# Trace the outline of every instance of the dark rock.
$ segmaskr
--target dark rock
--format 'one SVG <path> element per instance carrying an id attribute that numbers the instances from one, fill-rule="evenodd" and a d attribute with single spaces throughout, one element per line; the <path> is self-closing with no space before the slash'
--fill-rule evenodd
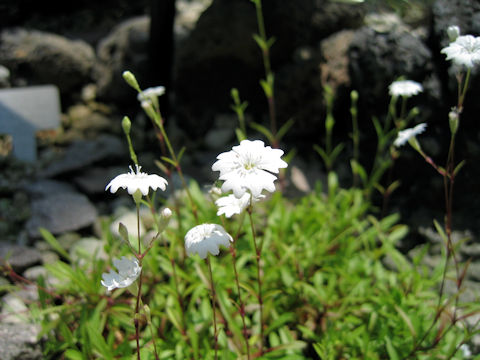
<path id="1" fill-rule="evenodd" d="M 12 83 L 19 79 L 25 79 L 28 84 L 55 84 L 64 93 L 81 86 L 90 79 L 95 57 L 93 49 L 86 43 L 80 40 L 69 40 L 55 34 L 20 28 L 4 30 L 0 35 L 0 63 L 7 67 L 11 72 Z"/>
<path id="2" fill-rule="evenodd" d="M 26 269 L 34 265 L 41 263 L 42 258 L 41 254 L 37 249 L 28 247 L 11 244 L 0 243 L 0 259 L 3 263 L 5 261 L 9 263 L 12 268 L 15 272 L 20 273 Z"/>
<path id="3" fill-rule="evenodd" d="M 438 44 L 439 49 L 448 45 L 449 41 L 446 31 L 449 26 L 454 25 L 459 26 L 462 34 L 471 34 L 476 36 L 480 35 L 480 3 L 476 0 L 436 0 L 432 6 L 432 15 L 433 23 L 432 34 Z"/>
<path id="4" fill-rule="evenodd" d="M 0 352 L 2 360 L 40 360 L 43 358 L 42 353 L 41 346 L 38 339 L 37 339 L 41 329 L 40 325 L 19 323 L 15 324 L 7 323 L 0 323 Z"/>
<path id="5" fill-rule="evenodd" d="M 75 191 L 74 187 L 70 184 L 54 180 L 46 179 L 41 179 L 37 181 L 29 184 L 24 188 L 28 193 L 32 199 L 42 198 L 54 193 L 63 193 L 68 192 L 70 193 Z"/>
<path id="6" fill-rule="evenodd" d="M 351 86 L 359 92 L 359 105 L 364 109 L 373 109 L 378 112 L 378 104 L 385 104 L 385 110 L 389 102 L 388 86 L 400 76 L 422 83 L 427 79 L 433 76 L 432 54 L 420 38 L 400 28 L 385 32 L 378 32 L 368 27 L 364 27 L 356 32 L 349 49 Z"/>
<path id="7" fill-rule="evenodd" d="M 98 60 L 94 70 L 97 87 L 97 93 L 98 97 L 105 100 L 122 101 L 129 103 L 137 101 L 135 91 L 123 81 L 122 73 L 127 70 L 134 73 L 140 85 L 146 82 L 148 65 L 148 55 L 149 27 L 150 21 L 148 17 L 144 16 L 131 19 L 123 22 L 113 29 L 111 33 L 98 44 L 97 51 Z"/>
<path id="8" fill-rule="evenodd" d="M 67 147 L 58 159 L 52 163 L 38 174 L 42 177 L 51 177 L 73 171 L 79 170 L 98 161 L 116 159 L 127 156 L 127 151 L 121 140 L 113 136 L 107 135 L 103 135 L 93 140 L 80 140 Z"/>
<path id="9" fill-rule="evenodd" d="M 27 221 L 26 228 L 31 237 L 38 237 L 39 233 L 38 228 L 41 227 L 45 228 L 54 234 L 58 234 L 69 231 L 75 231 L 90 225 L 94 222 L 97 216 L 97 210 L 91 203 L 86 196 L 72 192 L 63 192 L 59 193 L 52 193 L 43 198 L 33 200 L 31 207 L 32 217 Z"/>
<path id="10" fill-rule="evenodd" d="M 200 17 L 195 28 L 178 49 L 175 76 L 177 111 L 178 120 L 191 137 L 203 136 L 212 125 L 216 114 L 225 112 L 231 105 L 230 90 L 233 86 L 239 89 L 241 98 L 249 103 L 248 112 L 258 117 L 265 113 L 267 108 L 265 97 L 259 84 L 259 80 L 265 77 L 261 51 L 251 36 L 258 32 L 255 6 L 251 2 L 240 0 L 214 0 L 211 5 Z M 363 21 L 364 7 L 342 4 L 333 4 L 329 1 L 301 0 L 293 2 L 289 0 L 267 0 L 262 2 L 267 37 L 276 39 L 270 50 L 270 60 L 275 73 L 276 90 L 280 100 L 276 102 L 281 108 L 276 112 L 280 114 L 279 124 L 290 117 L 295 111 L 304 112 L 297 117 L 305 117 L 317 110 L 311 107 L 305 112 L 302 100 L 312 97 L 311 105 L 317 100 L 318 92 L 309 93 L 311 82 L 306 77 L 311 76 L 318 80 L 314 69 L 304 62 L 301 64 L 295 63 L 295 53 L 299 48 L 316 47 L 319 40 L 345 27 L 358 27 Z M 295 97 L 286 107 L 289 111 L 284 114 L 285 107 L 280 106 L 291 97 Z M 291 71 L 292 61 L 296 74 L 291 76 L 286 73 Z M 290 96 L 281 96 L 282 88 Z M 307 69 L 301 70 L 301 65 L 307 65 Z M 301 94 L 296 95 L 300 88 Z"/>

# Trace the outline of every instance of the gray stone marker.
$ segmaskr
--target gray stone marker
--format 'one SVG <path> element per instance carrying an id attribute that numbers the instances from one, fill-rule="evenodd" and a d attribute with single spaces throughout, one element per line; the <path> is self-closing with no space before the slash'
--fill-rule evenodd
<path id="1" fill-rule="evenodd" d="M 13 140 L 13 155 L 19 159 L 28 162 L 35 162 L 37 157 L 35 134 L 36 130 L 45 130 L 58 128 L 60 124 L 60 107 L 59 92 L 56 86 L 50 85 L 38 86 L 4 89 L 0 89 L 0 134 L 7 134 L 11 136 Z"/>

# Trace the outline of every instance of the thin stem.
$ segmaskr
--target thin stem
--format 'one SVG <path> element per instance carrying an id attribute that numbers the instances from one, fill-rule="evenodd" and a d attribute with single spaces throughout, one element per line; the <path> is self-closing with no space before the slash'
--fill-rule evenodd
<path id="1" fill-rule="evenodd" d="M 216 311 L 215 312 L 216 306 L 216 295 L 211 264 L 211 263 L 208 256 L 207 255 L 206 262 L 208 267 L 210 280 L 211 290 L 211 296 L 212 312 L 213 316 L 214 334 L 214 340 L 215 356 L 215 360 L 217 360 L 218 356 L 218 334 L 217 330 Z"/>
<path id="2" fill-rule="evenodd" d="M 136 300 L 134 319 L 135 331 L 136 342 L 137 352 L 137 360 L 141 360 L 140 351 L 140 345 L 139 340 L 140 336 L 139 329 L 139 310 L 141 299 L 141 294 L 143 278 L 143 268 L 140 272 L 138 290 Z M 137 220 L 137 227 L 138 247 L 137 260 L 138 258 L 140 268 L 142 268 L 141 246 L 140 221 L 140 207 L 138 202 L 136 202 Z"/>
<path id="3" fill-rule="evenodd" d="M 247 210 L 249 217 L 256 256 L 257 271 L 258 293 L 258 300 L 260 311 L 260 355 L 264 354 L 263 346 L 264 348 L 264 335 L 263 312 L 263 303 L 262 288 L 261 265 L 261 258 L 262 246 L 257 243 L 255 228 L 252 216 L 253 209 L 252 202 L 253 204 L 253 195 L 249 206 Z"/>
<path id="4" fill-rule="evenodd" d="M 235 276 L 235 280 L 237 289 L 239 305 L 240 309 L 240 315 L 242 320 L 243 330 L 243 334 L 246 346 L 247 354 L 247 359 L 250 360 L 250 351 L 248 334 L 246 325 L 245 316 L 245 305 L 242 298 L 241 294 L 241 290 L 239 278 L 237 269 L 236 264 L 236 252 L 235 245 L 238 238 L 241 230 L 243 226 L 245 216 L 245 212 L 242 212 L 240 221 L 239 226 L 232 245 L 230 248 L 230 252 L 232 256 L 232 262 Z"/>

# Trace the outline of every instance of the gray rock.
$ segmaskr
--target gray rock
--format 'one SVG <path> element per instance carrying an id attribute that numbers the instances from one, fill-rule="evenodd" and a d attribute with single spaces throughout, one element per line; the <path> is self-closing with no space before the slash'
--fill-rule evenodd
<path id="1" fill-rule="evenodd" d="M 42 259 L 41 254 L 37 249 L 18 245 L 0 243 L 0 259 L 2 262 L 7 261 L 15 272 L 19 273 L 23 272 L 27 268 L 40 263 Z"/>
<path id="2" fill-rule="evenodd" d="M 38 338 L 38 336 L 41 330 L 41 326 L 33 324 L 18 324 L 0 323 L 0 352 L 2 360 L 40 360 L 43 358 L 40 344 Z"/>
<path id="3" fill-rule="evenodd" d="M 122 73 L 126 70 L 128 70 L 135 74 L 140 84 L 144 83 L 147 76 L 148 60 L 147 52 L 149 37 L 149 17 L 145 16 L 128 20 L 115 27 L 109 35 L 100 42 L 97 48 L 97 52 L 98 60 L 95 66 L 94 73 L 97 80 L 97 94 L 99 98 L 118 101 L 125 101 L 129 102 L 136 101 L 135 91 L 130 86 L 126 84 L 122 77 Z"/>
<path id="4" fill-rule="evenodd" d="M 83 140 L 75 142 L 64 150 L 57 160 L 54 161 L 43 170 L 39 172 L 41 177 L 52 177 L 69 172 L 81 169 L 96 162 L 107 159 L 111 160 L 124 156 L 128 156 L 126 148 L 121 140 L 111 135 L 103 135 L 93 140 Z"/>
<path id="5" fill-rule="evenodd" d="M 51 194 L 56 193 L 63 193 L 67 192 L 70 193 L 75 191 L 74 187 L 68 183 L 47 179 L 41 179 L 37 181 L 29 184 L 23 188 L 30 194 L 31 198 L 42 198 Z"/>
<path id="6" fill-rule="evenodd" d="M 93 258 L 106 260 L 108 257 L 104 249 L 105 241 L 94 238 L 83 238 L 74 244 L 74 245 L 70 250 L 70 254 L 72 262 L 80 266 L 86 264 L 92 264 Z"/>
<path id="7" fill-rule="evenodd" d="M 124 173 L 124 168 L 122 168 L 120 172 L 118 167 L 89 167 L 86 171 L 82 172 L 79 176 L 74 177 L 74 181 L 82 190 L 88 194 L 95 194 L 104 193 L 106 185 L 117 175 L 123 171 Z"/>
<path id="8" fill-rule="evenodd" d="M 43 198 L 34 200 L 31 205 L 31 211 L 32 215 L 26 225 L 26 229 L 31 237 L 39 237 L 39 227 L 45 228 L 54 234 L 58 234 L 69 231 L 75 231 L 90 225 L 94 222 L 97 216 L 97 210 L 91 203 L 86 196 L 78 193 L 53 193 Z"/>
<path id="9" fill-rule="evenodd" d="M 80 40 L 70 40 L 55 34 L 20 28 L 4 30 L 0 35 L 0 63 L 9 68 L 12 75 L 12 83 L 18 78 L 26 78 L 30 84 L 54 84 L 58 86 L 61 92 L 67 92 L 89 81 L 95 58 L 94 50 L 91 46 Z"/>

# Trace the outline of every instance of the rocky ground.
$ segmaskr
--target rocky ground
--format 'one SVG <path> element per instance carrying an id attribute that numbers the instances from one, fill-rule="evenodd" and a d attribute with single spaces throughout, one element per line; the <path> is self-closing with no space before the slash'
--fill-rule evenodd
<path id="1" fill-rule="evenodd" d="M 0 79 L 3 88 L 52 83 L 59 88 L 62 102 L 62 123 L 60 129 L 38 133 L 39 158 L 36 164 L 24 164 L 10 158 L 7 148 L 0 159 L 0 260 L 9 255 L 9 262 L 17 273 L 32 281 L 45 272 L 43 265 L 59 258 L 45 242 L 40 239 L 38 226 L 46 227 L 72 255 L 83 248 L 90 252 L 102 248 L 99 225 L 105 215 L 127 224 L 133 216 L 127 198 L 112 197 L 103 190 L 113 176 L 126 171 L 129 160 L 119 121 L 126 114 L 134 122 L 133 141 L 145 170 L 157 171 L 153 161 L 160 155 L 148 121 L 139 109 L 134 91 L 124 83 L 120 73 L 127 69 L 135 73 L 142 84 L 148 81 L 149 19 L 146 2 L 139 1 L 133 6 L 121 1 L 119 6 L 92 12 L 87 8 L 65 9 L 63 14 L 40 13 L 29 18 L 19 2 L 9 10 L 11 15 L 0 34 L 0 63 L 11 74 Z M 412 102 L 420 109 L 419 121 L 428 121 L 429 130 L 422 139 L 425 149 L 438 159 L 445 158 L 447 112 L 454 102 L 455 86 L 450 68 L 438 51 L 448 43 L 444 30 L 451 24 L 460 25 L 462 32 L 480 36 L 480 4 L 469 0 L 436 0 L 429 9 L 402 18 L 390 13 L 372 13 L 368 7 L 327 1 L 302 0 L 297 2 L 264 0 L 267 30 L 277 39 L 272 51 L 272 66 L 276 75 L 277 114 L 280 124 L 294 117 L 295 125 L 282 144 L 285 149 L 297 148 L 299 154 L 291 166 L 289 178 L 294 196 L 308 191 L 316 180 L 324 178 L 323 166 L 310 149 L 323 138 L 325 111 L 323 86 L 327 84 L 335 90 L 336 141 L 349 141 L 350 124 L 348 99 L 350 90 L 358 89 L 362 139 L 362 158 L 369 159 L 375 146 L 370 117 L 384 117 L 388 102 L 387 86 L 400 75 L 422 83 L 426 91 Z M 176 147 L 187 146 L 184 168 L 187 175 L 207 185 L 214 179 L 209 168 L 218 153 L 233 145 L 236 119 L 229 107 L 231 86 L 239 88 L 242 99 L 248 100 L 247 119 L 265 123 L 266 105 L 258 83 L 263 70 L 259 51 L 251 36 L 256 30 L 254 7 L 247 1 L 177 0 L 173 85 L 166 93 L 171 105 L 167 118 L 167 126 Z M 479 208 L 473 199 L 478 195 L 478 170 L 474 165 L 480 157 L 479 130 L 475 123 L 480 104 L 476 101 L 480 88 L 479 76 L 474 72 L 459 139 L 457 157 L 467 159 L 467 164 L 458 179 L 455 208 L 455 239 L 468 238 L 460 253 L 463 260 L 473 258 L 464 298 L 473 300 L 480 289 L 480 253 L 478 216 Z M 418 243 L 433 243 L 425 260 L 432 264 L 438 263 L 440 254 L 439 240 L 432 229 L 432 217 L 442 220 L 442 181 L 411 151 L 398 162 L 395 174 L 402 182 L 402 189 L 392 198 L 391 211 L 400 211 L 413 232 L 404 251 L 419 251 Z M 25 303 L 35 297 L 35 288 L 26 287 L 20 294 L 3 294 L 0 327 L 0 354 L 14 354 L 9 358 L 36 359 L 41 357 L 39 344 L 33 339 L 38 330 L 26 321 L 9 315 L 26 311 Z M 352 182 L 346 165 L 338 168 L 341 179 L 347 186 Z M 11 333 L 26 335 L 14 337 L 23 345 L 14 349 L 15 342 L 1 342 Z M 0 286 L 10 281 L 0 276 Z"/>

